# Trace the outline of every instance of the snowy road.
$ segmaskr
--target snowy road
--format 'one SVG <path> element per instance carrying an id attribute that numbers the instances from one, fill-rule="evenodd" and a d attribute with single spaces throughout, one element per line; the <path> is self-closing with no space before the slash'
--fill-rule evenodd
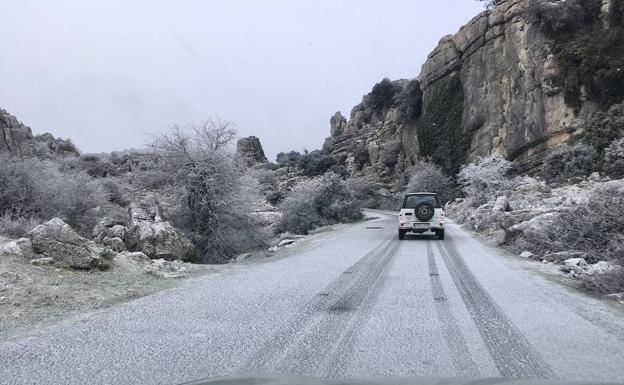
<path id="1" fill-rule="evenodd" d="M 236 266 L 224 272 L 70 323 L 65 323 L 28 339 L 0 343 L 0 384 L 173 384 L 211 376 L 247 373 L 285 373 L 327 377 L 418 376 L 538 377 L 542 378 L 624 380 L 624 315 L 606 304 L 564 288 L 525 268 L 525 263 L 488 248 L 455 225 L 448 225 L 446 240 L 440 241 L 431 236 L 407 236 L 403 242 L 396 239 L 396 218 L 388 213 L 374 212 L 380 218 L 351 226 L 294 247 L 290 256 Z"/>

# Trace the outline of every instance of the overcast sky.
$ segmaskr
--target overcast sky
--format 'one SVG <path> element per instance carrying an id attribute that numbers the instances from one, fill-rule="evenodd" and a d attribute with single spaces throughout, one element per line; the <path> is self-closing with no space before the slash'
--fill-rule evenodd
<path id="1" fill-rule="evenodd" d="M 482 9 L 482 5 L 475 0 L 301 0 L 127 0 L 55 1 L 3 0 L 0 27 L 0 105 L 38 133 L 49 132 L 64 138 L 71 138 L 83 152 L 102 152 L 144 146 L 147 132 L 158 132 L 175 123 L 193 124 L 213 116 L 236 123 L 241 136 L 257 135 L 270 159 L 279 151 L 320 148 L 325 137 L 329 135 L 329 118 L 337 110 L 346 115 L 380 79 L 416 78 L 426 57 L 443 35 L 455 32 Z"/>

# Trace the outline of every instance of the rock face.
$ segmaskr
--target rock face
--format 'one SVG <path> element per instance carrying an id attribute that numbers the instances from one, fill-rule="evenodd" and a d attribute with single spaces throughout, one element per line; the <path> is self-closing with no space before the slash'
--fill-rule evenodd
<path id="1" fill-rule="evenodd" d="M 386 183 L 419 159 L 431 158 L 451 173 L 455 173 L 462 163 L 496 152 L 517 163 L 522 170 L 530 170 L 540 163 L 548 149 L 561 145 L 581 132 L 586 121 L 598 107 L 586 99 L 578 110 L 566 104 L 564 88 L 560 84 L 561 73 L 548 40 L 537 23 L 529 15 L 528 8 L 532 2 L 521 0 L 501 0 L 494 9 L 482 12 L 455 34 L 443 37 L 427 59 L 418 78 L 410 82 L 402 80 L 393 82 L 395 96 L 382 108 L 371 106 L 371 98 L 376 89 L 351 111 L 350 119 L 345 123 L 340 114 L 333 115 L 330 122 L 331 136 L 328 141 L 333 156 L 344 163 L 352 174 L 369 176 Z M 392 140 L 400 143 L 399 151 L 395 153 L 395 148 L 383 149 Z M 550 0 L 535 0 L 542 3 Z M 604 6 L 603 13 L 610 7 Z"/>
<path id="2" fill-rule="evenodd" d="M 253 136 L 249 136 L 251 137 L 242 138 L 237 141 L 237 147 L 236 152 L 239 163 L 240 164 L 246 167 L 252 167 L 262 163 L 266 163 L 268 161 L 266 157 L 261 144 L 259 138 Z"/>
<path id="3" fill-rule="evenodd" d="M 175 229 L 168 221 L 164 221 L 158 205 L 151 205 L 151 207 L 147 207 L 132 203 L 129 208 L 130 220 L 128 230 L 125 235 L 125 243 L 130 251 L 141 252 L 153 259 L 179 260 L 192 261 L 196 260 L 195 250 L 188 240 L 179 235 Z M 115 242 L 111 240 L 107 242 Z"/>
<path id="4" fill-rule="evenodd" d="M 33 139 L 32 130 L 18 121 L 17 118 L 0 108 L 0 152 L 9 152 L 20 156 L 32 154 L 33 150 L 32 143 Z"/>
<path id="5" fill-rule="evenodd" d="M 28 233 L 34 251 L 44 257 L 52 258 L 57 263 L 69 267 L 81 269 L 100 268 L 109 267 L 110 261 L 94 252 L 87 239 L 80 236 L 72 230 L 70 226 L 57 217 L 53 219 L 36 227 Z"/>
<path id="6" fill-rule="evenodd" d="M 59 139 L 48 133 L 40 135 L 33 136 L 31 128 L 27 127 L 17 120 L 17 118 L 4 110 L 0 109 L 0 152 L 6 152 L 20 156 L 37 156 L 45 158 L 55 156 L 79 156 L 79 151 L 70 140 Z"/>

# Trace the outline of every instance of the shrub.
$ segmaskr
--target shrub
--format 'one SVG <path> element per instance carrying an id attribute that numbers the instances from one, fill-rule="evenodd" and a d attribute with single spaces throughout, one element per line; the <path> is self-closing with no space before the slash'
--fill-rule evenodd
<path id="1" fill-rule="evenodd" d="M 4 165 L 0 169 L 0 215 L 9 214 L 13 219 L 21 216 L 36 217 L 46 220 L 56 217 L 60 217 L 73 227 L 78 227 L 89 210 L 105 202 L 106 196 L 100 184 L 83 172 L 74 170 L 61 172 L 55 162 L 35 159 L 18 159 L 2 154 L 0 161 Z"/>
<path id="2" fill-rule="evenodd" d="M 342 222 L 350 222 L 360 219 L 362 215 L 359 207 L 349 190 L 345 181 L 338 175 L 330 172 L 319 177 L 301 182 L 293 188 L 281 204 L 283 217 L 279 227 L 282 230 L 304 235 L 310 230 L 318 226 Z"/>
<path id="3" fill-rule="evenodd" d="M 480 157 L 473 163 L 463 166 L 458 175 L 458 181 L 471 206 L 477 207 L 494 199 L 504 191 L 510 189 L 513 185 L 513 181 L 509 175 L 512 169 L 512 163 L 506 160 L 499 154 L 495 154 L 487 157 Z"/>
<path id="4" fill-rule="evenodd" d="M 420 162 L 410 170 L 411 177 L 407 186 L 407 192 L 436 192 L 443 204 L 453 198 L 455 185 L 452 179 L 442 171 L 440 167 L 434 164 L 427 162 Z"/>
<path id="5" fill-rule="evenodd" d="M 179 200 L 174 218 L 175 224 L 185 230 L 199 251 L 201 262 L 223 262 L 240 253 L 265 247 L 267 243 L 267 235 L 251 216 L 255 204 L 260 201 L 258 182 L 250 175 L 244 173 L 236 167 L 231 149 L 231 142 L 234 138 L 233 131 L 227 123 L 211 121 L 209 125 L 204 124 L 186 129 L 175 126 L 167 133 L 155 138 L 151 146 L 161 155 L 163 170 L 170 172 L 175 184 Z"/>
<path id="6" fill-rule="evenodd" d="M 603 170 L 609 175 L 618 178 L 624 177 L 624 137 L 613 142 L 610 146 L 606 148 L 605 152 Z"/>
<path id="7" fill-rule="evenodd" d="M 6 213 L 0 216 L 0 234 L 10 237 L 19 238 L 24 237 L 28 232 L 41 223 L 39 219 L 35 217 L 26 215 L 12 214 Z"/>
<path id="8" fill-rule="evenodd" d="M 93 154 L 88 154 L 80 156 L 80 164 L 82 169 L 89 175 L 96 178 L 101 178 L 110 176 L 116 174 L 116 167 L 112 163 L 105 159 L 101 159 L 101 157 L 97 155 Z"/>
<path id="9" fill-rule="evenodd" d="M 529 8 L 528 16 L 530 21 L 538 24 L 545 33 L 551 36 L 567 32 L 573 32 L 580 28 L 585 24 L 594 22 L 600 13 L 601 0 L 566 0 L 568 1 L 555 3 L 547 2 L 533 2 Z"/>
<path id="10" fill-rule="evenodd" d="M 624 137 L 624 103 L 612 105 L 607 112 L 597 112 L 588 126 L 587 126 L 583 136 L 583 141 L 591 145 L 597 150 L 601 152 L 615 140 Z"/>
<path id="11" fill-rule="evenodd" d="M 312 152 L 303 154 L 299 160 L 297 167 L 302 171 L 304 175 L 309 176 L 315 176 L 322 175 L 333 167 L 336 163 L 335 159 L 329 155 L 317 150 Z"/>
<path id="12" fill-rule="evenodd" d="M 525 231 L 524 236 L 516 243 L 517 250 L 524 249 L 531 251 L 539 255 L 562 251 L 579 251 L 587 254 L 587 262 L 592 263 L 604 260 L 614 262 L 624 267 L 624 218 L 621 214 L 624 210 L 624 186 L 615 184 L 609 184 L 595 188 L 590 194 L 587 204 L 572 206 L 561 212 L 550 214 L 552 217 L 547 226 L 541 226 L 532 231 Z M 620 288 L 624 287 L 624 271 L 619 273 L 607 274 L 596 279 L 585 280 L 584 285 L 600 292 L 607 292 L 613 289 L 615 280 L 620 282 Z"/>
<path id="13" fill-rule="evenodd" d="M 297 167 L 298 164 L 302 155 L 296 151 L 291 151 L 287 153 L 281 152 L 277 154 L 276 159 L 277 164 L 281 167 Z"/>
<path id="14" fill-rule="evenodd" d="M 541 169 L 541 174 L 547 181 L 560 181 L 575 177 L 580 177 L 589 175 L 595 169 L 595 165 L 597 158 L 597 152 L 591 147 L 581 143 L 571 146 L 564 144 L 550 151 L 545 159 Z"/>
<path id="15" fill-rule="evenodd" d="M 106 195 L 109 202 L 117 204 L 125 208 L 130 203 L 124 193 L 122 188 L 116 180 L 109 178 L 105 178 L 101 183 L 103 190 Z"/>
<path id="16" fill-rule="evenodd" d="M 397 86 L 391 81 L 387 78 L 384 78 L 383 80 L 375 85 L 372 90 L 367 96 L 366 101 L 366 107 L 368 107 L 375 111 L 381 111 L 386 108 L 390 107 L 393 104 L 395 96 L 398 90 Z"/>
<path id="17" fill-rule="evenodd" d="M 352 177 L 346 180 L 347 187 L 353 198 L 357 202 L 360 207 L 371 208 L 377 208 L 380 203 L 380 197 L 374 184 L 369 181 L 366 177 Z"/>

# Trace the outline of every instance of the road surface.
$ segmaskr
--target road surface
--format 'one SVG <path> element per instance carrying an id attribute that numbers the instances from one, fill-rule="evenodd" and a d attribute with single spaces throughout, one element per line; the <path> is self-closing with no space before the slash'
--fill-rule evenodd
<path id="1" fill-rule="evenodd" d="M 161 292 L 74 322 L 60 324 L 30 338 L 0 343 L 0 384 L 174 384 L 210 376 L 253 373 L 282 373 L 326 377 L 416 376 L 523 377 L 624 381 L 624 316 L 604 302 L 570 291 L 525 268 L 526 263 L 487 247 L 453 224 L 448 224 L 446 240 L 440 241 L 431 236 L 409 236 L 403 241 L 396 240 L 396 217 L 390 213 L 374 212 L 377 219 L 349 226 L 293 248 L 290 256 L 236 266 L 218 275 L 210 275 L 173 290 Z"/>

